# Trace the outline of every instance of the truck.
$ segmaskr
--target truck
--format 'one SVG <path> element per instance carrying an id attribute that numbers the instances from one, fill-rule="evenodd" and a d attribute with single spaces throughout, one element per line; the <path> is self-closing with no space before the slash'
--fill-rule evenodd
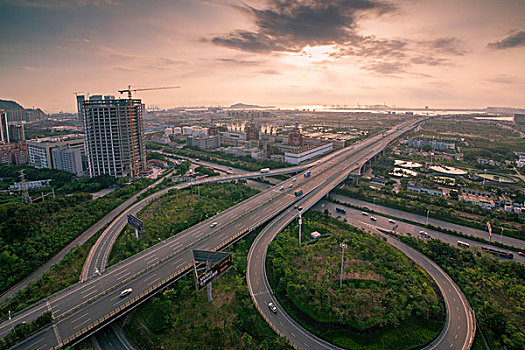
<path id="1" fill-rule="evenodd" d="M 260 169 L 260 173 L 269 173 L 270 169 L 271 168 L 262 168 L 264 169 Z"/>
<path id="2" fill-rule="evenodd" d="M 300 190 L 296 190 L 295 192 L 295 196 L 299 196 L 303 194 L 303 190 L 301 188 Z"/>
<path id="3" fill-rule="evenodd" d="M 336 212 L 344 214 L 346 214 L 346 211 L 344 209 L 337 207 L 336 208 Z"/>
<path id="4" fill-rule="evenodd" d="M 311 171 L 307 171 L 304 175 L 304 177 L 309 177 L 311 175 Z"/>

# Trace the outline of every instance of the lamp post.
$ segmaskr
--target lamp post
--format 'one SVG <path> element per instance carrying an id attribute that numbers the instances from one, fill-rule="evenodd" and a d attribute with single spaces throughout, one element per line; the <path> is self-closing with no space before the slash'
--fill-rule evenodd
<path id="1" fill-rule="evenodd" d="M 340 287 L 342 287 L 343 270 L 344 264 L 344 249 L 347 248 L 347 245 L 343 243 L 341 243 L 340 246 L 342 249 L 341 267 L 340 280 Z"/>
<path id="2" fill-rule="evenodd" d="M 302 223 L 302 207 L 298 207 L 299 215 L 298 221 L 299 225 L 298 240 L 299 238 L 299 248 L 301 245 L 301 241 Z"/>

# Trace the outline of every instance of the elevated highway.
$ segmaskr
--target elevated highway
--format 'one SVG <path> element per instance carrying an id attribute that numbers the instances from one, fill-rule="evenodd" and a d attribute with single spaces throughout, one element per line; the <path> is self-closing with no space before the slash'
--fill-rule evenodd
<path id="1" fill-rule="evenodd" d="M 192 249 L 221 250 L 293 205 L 302 197 L 318 192 L 317 187 L 335 176 L 345 178 L 342 170 L 354 163 L 359 167 L 370 157 L 378 153 L 390 142 L 416 125 L 420 120 L 411 120 L 386 132 L 334 153 L 324 158 L 320 164 L 314 166 L 310 177 L 298 176 L 295 183 L 291 178 L 233 207 L 109 268 L 100 276 L 89 279 L 83 283 L 78 283 L 42 301 L 15 315 L 11 321 L 0 324 L 0 337 L 4 337 L 14 324 L 24 321 L 29 322 L 45 311 L 51 311 L 55 319 L 53 325 L 31 336 L 14 348 L 50 348 L 74 344 L 143 302 L 157 292 L 187 273 L 191 267 Z M 125 288 L 133 288 L 133 293 L 124 298 L 120 298 L 120 291 Z M 293 193 L 298 189 L 304 190 L 302 196 L 297 196 Z M 209 227 L 212 222 L 219 223 L 213 228 Z"/>

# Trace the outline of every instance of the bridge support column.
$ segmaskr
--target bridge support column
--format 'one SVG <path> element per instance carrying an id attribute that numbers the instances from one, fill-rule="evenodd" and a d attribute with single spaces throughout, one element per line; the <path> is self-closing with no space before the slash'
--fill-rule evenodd
<path id="1" fill-rule="evenodd" d="M 212 283 L 210 282 L 207 286 L 207 294 L 208 302 L 211 302 L 212 300 Z"/>

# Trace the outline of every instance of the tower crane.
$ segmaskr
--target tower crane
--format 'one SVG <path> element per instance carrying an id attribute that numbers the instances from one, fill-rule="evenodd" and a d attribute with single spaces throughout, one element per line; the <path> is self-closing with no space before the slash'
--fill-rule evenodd
<path id="1" fill-rule="evenodd" d="M 133 118 L 132 93 L 133 92 L 143 91 L 160 90 L 173 89 L 180 88 L 180 86 L 165 87 L 143 88 L 132 89 L 130 84 L 127 89 L 118 90 L 119 93 L 122 94 L 127 92 L 128 96 L 129 104 L 130 124 L 131 128 L 132 148 L 133 152 L 133 164 L 134 176 L 137 176 L 138 172 L 137 157 L 137 153 L 136 149 L 134 129 Z"/>

